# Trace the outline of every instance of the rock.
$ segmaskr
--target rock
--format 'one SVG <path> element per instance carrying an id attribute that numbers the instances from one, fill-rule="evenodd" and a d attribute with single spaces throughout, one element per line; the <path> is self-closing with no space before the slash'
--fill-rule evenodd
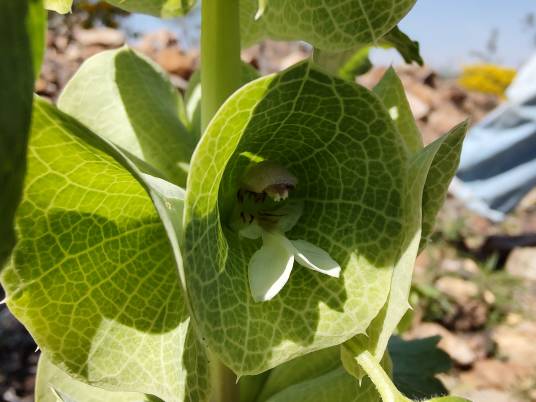
<path id="1" fill-rule="evenodd" d="M 143 36 L 136 46 L 137 49 L 146 54 L 151 56 L 164 49 L 177 43 L 177 40 L 174 34 L 169 31 L 165 29 L 162 29 L 157 31 L 149 33 Z"/>
<path id="2" fill-rule="evenodd" d="M 304 60 L 309 56 L 307 53 L 303 52 L 296 52 L 288 55 L 281 59 L 280 59 L 278 68 L 280 69 L 278 70 L 284 70 L 297 63 Z"/>
<path id="3" fill-rule="evenodd" d="M 460 373 L 460 381 L 465 385 L 474 388 L 486 388 L 509 389 L 513 388 L 525 378 L 531 374 L 531 370 L 519 365 L 507 362 L 503 362 L 495 359 L 484 359 L 476 362 L 471 371 Z"/>
<path id="4" fill-rule="evenodd" d="M 402 77 L 402 81 L 407 92 L 411 93 L 412 95 L 416 97 L 430 108 L 438 107 L 441 103 L 441 96 L 438 91 L 431 87 L 413 79 L 409 79 L 405 77 Z"/>
<path id="5" fill-rule="evenodd" d="M 499 356 L 507 358 L 509 362 L 515 363 L 523 366 L 530 367 L 536 370 L 536 349 L 534 343 L 536 339 L 536 322 L 522 321 L 513 326 L 501 325 L 493 330 L 492 339 L 496 342 Z"/>
<path id="6" fill-rule="evenodd" d="M 56 36 L 54 40 L 54 45 L 57 50 L 61 52 L 62 52 L 67 48 L 69 41 L 67 37 L 65 36 Z"/>
<path id="7" fill-rule="evenodd" d="M 407 92 L 406 95 L 412 112 L 415 119 L 418 120 L 423 118 L 427 116 L 430 110 L 430 106 L 428 105 L 410 92 Z"/>
<path id="8" fill-rule="evenodd" d="M 170 47 L 162 50 L 157 54 L 156 59 L 157 63 L 164 69 L 170 73 L 176 74 L 187 79 L 193 73 L 195 61 L 195 55 L 188 53 L 184 53 L 177 47 Z"/>
<path id="9" fill-rule="evenodd" d="M 449 312 L 441 321 L 449 328 L 451 328 L 457 331 L 471 331 L 478 330 L 484 327 L 487 321 L 489 309 L 489 306 L 484 301 L 473 299 L 460 304 L 455 304 L 453 311 Z"/>
<path id="10" fill-rule="evenodd" d="M 473 402 L 522 402 L 511 394 L 507 392 L 494 389 L 481 389 L 479 390 L 474 390 L 462 392 L 454 393 L 458 396 L 463 397 Z"/>
<path id="11" fill-rule="evenodd" d="M 106 49 L 106 48 L 100 45 L 89 45 L 91 46 L 86 46 L 82 48 L 81 55 L 81 59 L 84 60 L 89 58 L 101 52 Z"/>
<path id="12" fill-rule="evenodd" d="M 517 248 L 512 251 L 509 256 L 506 263 L 506 271 L 516 277 L 536 281 L 536 247 L 526 247 L 524 248 Z"/>
<path id="13" fill-rule="evenodd" d="M 443 103 L 430 113 L 428 117 L 428 124 L 439 136 L 449 131 L 451 128 L 465 120 L 468 116 L 462 112 L 450 103 Z"/>
<path id="14" fill-rule="evenodd" d="M 448 296 L 460 305 L 467 302 L 471 299 L 477 297 L 479 293 L 479 289 L 477 285 L 471 282 L 457 277 L 449 276 L 445 276 L 438 279 L 435 284 L 437 289 Z"/>
<path id="15" fill-rule="evenodd" d="M 524 196 L 518 207 L 519 210 L 528 210 L 533 209 L 531 210 L 536 210 L 536 188 L 534 188 L 534 189 Z"/>
<path id="16" fill-rule="evenodd" d="M 473 364 L 477 358 L 477 354 L 471 348 L 468 344 L 467 341 L 457 336 L 438 324 L 432 323 L 421 323 L 407 335 L 413 339 L 429 337 L 439 335 L 441 339 L 438 345 L 443 350 L 458 364 L 462 366 L 469 366 Z"/>
<path id="17" fill-rule="evenodd" d="M 107 47 L 119 47 L 125 43 L 125 36 L 121 31 L 110 28 L 102 27 L 87 29 L 74 29 L 74 38 L 83 46 L 90 46 L 99 45 Z"/>

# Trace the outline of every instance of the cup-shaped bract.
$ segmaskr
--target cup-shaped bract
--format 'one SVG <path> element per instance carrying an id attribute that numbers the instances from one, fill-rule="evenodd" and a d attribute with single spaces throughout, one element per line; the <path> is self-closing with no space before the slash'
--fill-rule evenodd
<path id="1" fill-rule="evenodd" d="M 226 102 L 212 120 L 193 156 L 185 203 L 184 270 L 192 316 L 208 345 L 237 374 L 256 374 L 299 355 L 340 343 L 359 333 L 364 333 L 387 300 L 393 270 L 406 236 L 404 218 L 411 206 L 404 194 L 408 178 L 408 152 L 387 110 L 374 94 L 363 87 L 328 76 L 308 63 L 301 63 L 282 73 L 261 78 L 240 89 Z M 244 176 L 252 165 L 265 160 L 282 165 L 297 178 L 297 184 L 288 197 L 303 204 L 303 211 L 297 222 L 286 235 L 289 239 L 306 241 L 326 251 L 342 268 L 341 278 L 336 278 L 296 266 L 286 286 L 271 301 L 259 303 L 252 298 L 248 283 L 248 264 L 252 256 L 261 246 L 261 241 L 243 237 L 230 224 L 238 200 Z"/>

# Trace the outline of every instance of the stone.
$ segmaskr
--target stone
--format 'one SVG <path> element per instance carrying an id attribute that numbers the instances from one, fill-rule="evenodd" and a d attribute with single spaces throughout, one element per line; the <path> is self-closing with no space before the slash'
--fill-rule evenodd
<path id="1" fill-rule="evenodd" d="M 515 277 L 536 281 L 536 247 L 525 247 L 523 248 L 517 248 L 512 251 L 509 256 L 506 263 L 506 271 Z"/>
<path id="2" fill-rule="evenodd" d="M 496 359 L 486 359 L 475 362 L 471 371 L 460 373 L 460 379 L 463 384 L 472 388 L 486 388 L 509 389 L 513 388 L 525 378 L 531 374 L 531 370 L 522 366 L 508 362 L 504 362 Z"/>
<path id="3" fill-rule="evenodd" d="M 430 111 L 430 106 L 428 105 L 419 98 L 411 93 L 412 92 L 407 92 L 406 94 L 409 105 L 411 109 L 413 115 L 416 120 L 422 119 L 427 116 Z"/>
<path id="4" fill-rule="evenodd" d="M 171 47 L 161 50 L 156 56 L 156 62 L 166 71 L 180 76 L 187 79 L 192 73 L 194 69 L 195 57 L 193 54 L 188 53 L 184 53 L 177 47 Z"/>
<path id="5" fill-rule="evenodd" d="M 498 355 L 504 357 L 510 362 L 525 366 L 530 367 L 536 370 L 536 349 L 534 343 L 536 339 L 536 322 L 528 321 L 521 321 L 514 325 L 501 325 L 493 329 L 492 338 L 497 345 L 498 351 Z"/>
<path id="6" fill-rule="evenodd" d="M 438 279 L 435 284 L 437 289 L 448 296 L 456 302 L 462 304 L 478 296 L 479 292 L 479 289 L 477 285 L 471 282 L 458 277 L 450 276 L 445 276 Z"/>
<path id="7" fill-rule="evenodd" d="M 439 107 L 431 112 L 428 117 L 428 124 L 439 136 L 447 132 L 455 126 L 460 123 L 467 119 L 467 115 L 463 113 L 453 105 L 450 103 L 442 103 Z"/>
<path id="8" fill-rule="evenodd" d="M 85 29 L 74 29 L 74 38 L 83 46 L 90 46 L 99 45 L 112 48 L 122 46 L 125 42 L 125 35 L 121 31 L 105 27 L 97 27 L 99 28 Z"/>
<path id="9" fill-rule="evenodd" d="M 517 398 L 512 394 L 507 392 L 494 389 L 480 389 L 478 390 L 473 390 L 462 392 L 454 393 L 458 396 L 463 397 L 473 402 L 521 402 L 521 400 Z"/>
<path id="10" fill-rule="evenodd" d="M 408 333 L 408 337 L 412 339 L 429 337 L 434 336 L 440 336 L 441 339 L 437 346 L 444 350 L 459 366 L 469 366 L 473 364 L 477 358 L 477 355 L 463 338 L 457 336 L 438 324 L 434 323 L 422 323 Z"/>

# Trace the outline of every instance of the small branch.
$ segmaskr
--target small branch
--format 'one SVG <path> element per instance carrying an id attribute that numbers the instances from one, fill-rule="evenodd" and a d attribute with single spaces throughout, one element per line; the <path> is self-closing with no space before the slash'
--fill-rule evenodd
<path id="1" fill-rule="evenodd" d="M 401 394 L 381 366 L 372 355 L 369 351 L 364 351 L 356 356 L 356 360 L 373 382 L 381 396 L 383 402 L 410 402 L 412 401 Z"/>

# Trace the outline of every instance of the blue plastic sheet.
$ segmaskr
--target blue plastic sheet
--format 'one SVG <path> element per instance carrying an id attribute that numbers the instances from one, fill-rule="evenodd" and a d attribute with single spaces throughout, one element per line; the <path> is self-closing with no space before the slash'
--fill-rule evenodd
<path id="1" fill-rule="evenodd" d="M 463 147 L 460 166 L 456 177 L 451 186 L 451 193 L 465 202 L 470 209 L 494 221 L 502 220 L 536 184 L 536 55 L 520 72 L 507 91 L 508 100 L 470 130 Z"/>

